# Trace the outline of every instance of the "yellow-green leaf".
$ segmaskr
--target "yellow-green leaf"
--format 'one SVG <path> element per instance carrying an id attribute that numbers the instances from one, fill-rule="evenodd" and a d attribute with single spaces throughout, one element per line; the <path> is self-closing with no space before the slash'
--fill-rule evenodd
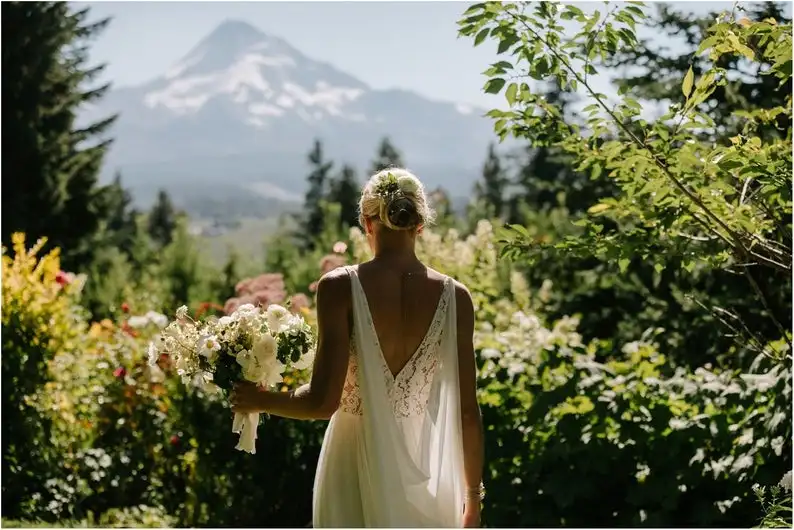
<path id="1" fill-rule="evenodd" d="M 682 91 L 685 98 L 688 98 L 691 93 L 693 87 L 694 81 L 694 73 L 691 65 L 688 71 L 684 78 L 682 86 Z"/>
<path id="2" fill-rule="evenodd" d="M 505 96 L 509 105 L 512 107 L 514 105 L 516 98 L 518 87 L 516 83 L 511 83 L 508 87 L 505 93 Z"/>
<path id="3" fill-rule="evenodd" d="M 605 211 L 611 208 L 611 204 L 599 203 L 589 208 L 588 211 L 589 214 L 597 214 Z"/>

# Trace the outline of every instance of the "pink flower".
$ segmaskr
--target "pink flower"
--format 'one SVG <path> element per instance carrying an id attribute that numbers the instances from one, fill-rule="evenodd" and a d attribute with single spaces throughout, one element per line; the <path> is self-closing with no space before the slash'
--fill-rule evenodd
<path id="1" fill-rule="evenodd" d="M 246 279 L 238 283 L 235 288 L 236 296 L 228 300 L 224 306 L 224 313 L 231 314 L 241 305 L 248 303 L 258 306 L 266 307 L 272 304 L 280 304 L 287 298 L 283 276 L 281 274 L 269 273 L 265 273 L 253 278 Z"/>
<path id="2" fill-rule="evenodd" d="M 342 266 L 346 265 L 347 261 L 345 257 L 341 255 L 335 254 L 325 255 L 321 260 L 320 263 L 321 274 L 323 275 Z"/>
<path id="3" fill-rule="evenodd" d="M 333 246 L 333 252 L 334 252 L 338 254 L 343 254 L 346 252 L 347 248 L 347 244 L 341 241 L 337 241 Z"/>
<path id="4" fill-rule="evenodd" d="M 62 286 L 69 284 L 73 281 L 73 275 L 61 270 L 56 274 L 55 281 Z"/>
<path id="5" fill-rule="evenodd" d="M 125 368 L 123 367 L 117 367 L 119 368 L 115 369 L 113 373 L 114 377 L 119 378 L 123 378 L 126 376 L 127 372 Z"/>
<path id="6" fill-rule="evenodd" d="M 309 299 L 306 295 L 302 293 L 298 293 L 290 298 L 290 302 L 289 307 L 290 311 L 297 314 L 303 309 L 309 307 L 310 303 Z"/>
<path id="7" fill-rule="evenodd" d="M 226 301 L 224 305 L 224 313 L 228 315 L 232 314 L 237 308 L 241 305 L 240 298 L 233 297 Z"/>
<path id="8" fill-rule="evenodd" d="M 125 313 L 129 313 L 130 309 L 128 303 L 125 302 L 121 304 L 121 310 Z"/>

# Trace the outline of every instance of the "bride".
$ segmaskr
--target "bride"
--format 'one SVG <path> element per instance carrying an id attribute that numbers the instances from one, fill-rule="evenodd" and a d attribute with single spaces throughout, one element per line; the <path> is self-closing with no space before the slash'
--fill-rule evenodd
<path id="1" fill-rule="evenodd" d="M 415 240 L 432 217 L 423 186 L 414 175 L 403 169 L 388 169 L 375 174 L 363 188 L 360 203 L 360 219 L 375 258 L 360 265 L 335 269 L 320 280 L 317 292 L 318 346 L 310 383 L 290 393 L 265 391 L 247 383 L 239 385 L 231 397 L 234 412 L 259 412 L 299 419 L 330 419 L 319 458 L 314 487 L 313 527 L 479 527 L 480 521 L 483 457 L 483 430 L 476 394 L 476 369 L 473 348 L 474 311 L 471 296 L 463 285 L 423 265 L 415 254 Z"/>

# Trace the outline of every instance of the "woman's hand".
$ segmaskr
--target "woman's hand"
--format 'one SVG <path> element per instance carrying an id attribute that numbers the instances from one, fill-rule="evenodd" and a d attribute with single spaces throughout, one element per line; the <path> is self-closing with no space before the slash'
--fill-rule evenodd
<path id="1" fill-rule="evenodd" d="M 264 389 L 253 383 L 247 382 L 238 382 L 235 386 L 230 396 L 230 400 L 233 413 L 247 413 L 264 412 L 262 405 L 262 401 Z"/>
<path id="2" fill-rule="evenodd" d="M 480 502 L 474 501 L 465 505 L 462 523 L 464 528 L 480 528 Z"/>

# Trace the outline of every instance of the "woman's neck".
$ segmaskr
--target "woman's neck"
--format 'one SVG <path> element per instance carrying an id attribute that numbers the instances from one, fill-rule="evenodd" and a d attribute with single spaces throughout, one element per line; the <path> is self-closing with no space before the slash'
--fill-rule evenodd
<path id="1" fill-rule="evenodd" d="M 379 247 L 374 257 L 373 261 L 382 263 L 387 265 L 391 268 L 398 269 L 409 269 L 421 264 L 414 251 L 413 247 L 393 247 L 387 246 L 385 247 Z"/>

